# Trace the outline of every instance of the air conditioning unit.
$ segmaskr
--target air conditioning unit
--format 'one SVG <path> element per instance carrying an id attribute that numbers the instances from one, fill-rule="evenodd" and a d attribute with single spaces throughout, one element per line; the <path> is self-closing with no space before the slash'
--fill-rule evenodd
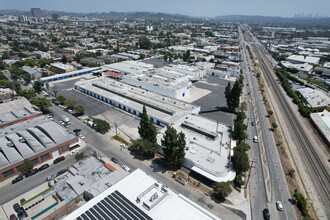
<path id="1" fill-rule="evenodd" d="M 19 141 L 20 143 L 24 143 L 25 141 L 26 140 L 22 137 L 19 137 Z"/>
<path id="2" fill-rule="evenodd" d="M 7 141 L 7 146 L 10 147 L 14 146 L 14 145 L 11 141 Z"/>

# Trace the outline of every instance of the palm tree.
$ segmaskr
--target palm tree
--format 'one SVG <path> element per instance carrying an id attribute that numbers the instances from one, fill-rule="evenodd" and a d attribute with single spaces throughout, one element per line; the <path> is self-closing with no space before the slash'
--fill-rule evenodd
<path id="1" fill-rule="evenodd" d="M 53 94 L 54 93 L 56 99 L 58 91 L 58 90 L 56 86 L 55 85 L 52 89 Z"/>

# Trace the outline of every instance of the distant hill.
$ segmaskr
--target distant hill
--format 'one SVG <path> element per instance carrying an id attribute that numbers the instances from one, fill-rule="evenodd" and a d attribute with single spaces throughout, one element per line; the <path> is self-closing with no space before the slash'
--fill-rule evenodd
<path id="1" fill-rule="evenodd" d="M 287 17 L 260 16 L 256 15 L 252 16 L 246 15 L 228 15 L 226 16 L 217 16 L 214 18 L 215 20 L 245 22 L 258 22 L 263 23 L 284 24 L 293 24 L 303 26 L 312 26 L 310 25 L 323 26 L 330 27 L 330 17 L 316 18 L 312 17 L 294 18 L 296 17 L 285 18 Z"/>

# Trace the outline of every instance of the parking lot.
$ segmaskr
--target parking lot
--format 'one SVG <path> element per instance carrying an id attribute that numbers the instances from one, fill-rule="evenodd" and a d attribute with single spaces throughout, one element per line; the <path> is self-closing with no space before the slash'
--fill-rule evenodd
<path id="1" fill-rule="evenodd" d="M 216 77 L 206 77 L 208 78 L 203 78 L 202 81 L 201 81 L 194 83 L 194 86 L 198 88 L 210 90 L 212 92 L 208 94 L 197 100 L 193 102 L 193 104 L 201 106 L 201 111 L 208 111 L 217 110 L 217 107 L 227 107 L 226 101 L 224 93 L 225 92 L 225 88 L 228 84 L 228 80 L 221 79 Z M 204 113 L 202 114 L 203 116 L 222 123 L 229 125 L 231 125 L 234 117 L 234 116 L 235 115 L 220 111 L 216 111 L 214 112 Z"/>

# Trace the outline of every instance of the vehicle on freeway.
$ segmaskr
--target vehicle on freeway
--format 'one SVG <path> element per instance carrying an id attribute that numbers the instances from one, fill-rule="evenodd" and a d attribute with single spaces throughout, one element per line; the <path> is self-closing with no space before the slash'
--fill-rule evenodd
<path id="1" fill-rule="evenodd" d="M 282 211 L 283 210 L 283 206 L 281 201 L 276 201 L 276 206 L 279 211 Z"/>
<path id="2" fill-rule="evenodd" d="M 65 169 L 61 169 L 63 170 L 58 171 L 57 176 L 58 176 L 67 172 L 67 170 Z"/>
<path id="3" fill-rule="evenodd" d="M 53 174 L 49 175 L 46 179 L 46 181 L 49 181 L 54 179 L 57 175 L 56 174 Z"/>
<path id="4" fill-rule="evenodd" d="M 25 176 L 26 178 L 31 176 L 39 172 L 37 168 L 33 169 L 32 170 L 25 173 Z"/>
<path id="5" fill-rule="evenodd" d="M 80 133 L 81 131 L 81 129 L 74 129 L 73 132 L 76 133 Z"/>
<path id="6" fill-rule="evenodd" d="M 113 162 L 116 164 L 118 163 L 118 160 L 116 158 L 112 157 L 111 160 Z"/>
<path id="7" fill-rule="evenodd" d="M 22 180 L 23 180 L 23 176 L 20 176 L 16 177 L 13 181 L 12 179 L 12 184 L 14 184 Z"/>
<path id="8" fill-rule="evenodd" d="M 268 209 L 266 207 L 263 211 L 263 214 L 264 220 L 270 220 L 270 214 Z"/>
<path id="9" fill-rule="evenodd" d="M 77 133 L 77 136 L 82 139 L 86 139 L 85 138 L 81 133 Z"/>
<path id="10" fill-rule="evenodd" d="M 64 158 L 66 157 L 62 156 L 57 158 L 53 161 L 53 164 L 56 164 L 66 159 Z"/>
<path id="11" fill-rule="evenodd" d="M 126 165 L 122 165 L 122 167 L 125 171 L 130 172 L 131 169 Z"/>
<path id="12" fill-rule="evenodd" d="M 48 168 L 49 166 L 49 164 L 45 164 L 43 165 L 37 169 L 39 170 L 37 171 L 41 171 Z"/>
<path id="13" fill-rule="evenodd" d="M 258 143 L 258 137 L 256 136 L 253 137 L 253 142 L 256 143 Z"/>
<path id="14" fill-rule="evenodd" d="M 78 150 L 74 150 L 70 152 L 70 156 L 73 156 L 77 154 L 78 152 Z"/>
<path id="15" fill-rule="evenodd" d="M 16 210 L 14 211 L 18 213 L 19 212 L 23 209 L 22 208 L 18 203 L 16 203 L 13 205 L 13 209 Z"/>
<path id="16" fill-rule="evenodd" d="M 255 122 L 252 122 L 251 125 L 254 126 L 255 126 Z"/>

